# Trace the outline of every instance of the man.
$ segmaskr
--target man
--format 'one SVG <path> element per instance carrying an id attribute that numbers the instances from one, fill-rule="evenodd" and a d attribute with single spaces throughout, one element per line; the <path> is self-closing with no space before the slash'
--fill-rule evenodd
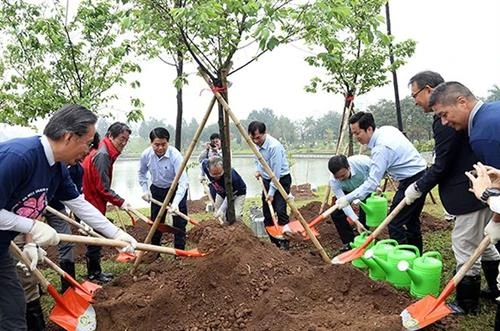
<path id="1" fill-rule="evenodd" d="M 368 177 L 370 166 L 370 157 L 363 155 L 356 155 L 348 157 L 344 155 L 337 155 L 330 158 L 328 163 L 328 167 L 333 176 L 329 181 L 331 189 L 337 199 L 344 197 L 346 192 L 350 193 L 362 184 Z M 352 227 L 348 221 L 348 218 L 356 224 L 359 233 L 365 230 L 366 222 L 366 215 L 361 208 L 358 217 L 349 204 L 341 210 L 339 209 L 332 213 L 331 217 L 341 240 L 344 245 L 340 252 L 351 249 L 350 245 L 354 240 L 355 235 Z"/>
<path id="2" fill-rule="evenodd" d="M 73 278 L 76 278 L 74 255 L 74 243 L 65 242 L 63 243 L 59 243 L 58 247 L 59 263 L 60 267 Z M 60 217 L 49 212 L 45 212 L 44 215 L 49 225 L 55 229 L 59 233 L 68 234 L 72 234 L 70 226 L 66 221 L 60 218 Z M 79 193 L 82 193 L 83 168 L 79 160 L 75 164 L 68 167 L 68 172 L 72 181 L 75 185 Z M 62 202 L 58 200 L 53 200 L 49 202 L 49 206 L 63 214 L 66 215 L 66 208 Z M 61 275 L 61 293 L 64 293 L 69 286 L 70 288 L 70 283 Z M 96 132 L 90 149 L 95 149 L 98 147 L 100 140 L 100 135 Z"/>
<path id="3" fill-rule="evenodd" d="M 423 175 L 426 167 L 426 162 L 407 138 L 397 129 L 391 126 L 383 126 L 377 129 L 372 113 L 358 112 L 349 118 L 350 127 L 354 137 L 362 144 L 366 144 L 371 150 L 371 163 L 368 177 L 362 185 L 347 195 L 337 200 L 337 205 L 341 208 L 347 207 L 354 199 L 364 199 L 367 195 L 375 190 L 386 172 L 400 182 L 390 208 L 391 212 L 404 198 L 404 193 L 407 187 Z M 405 206 L 395 217 L 389 225 L 389 234 L 391 238 L 396 240 L 401 244 L 410 244 L 416 246 L 422 253 L 423 247 L 419 216 L 426 200 L 424 194 L 411 205 Z"/>
<path id="4" fill-rule="evenodd" d="M 128 141 L 131 130 L 125 123 L 115 122 L 108 129 L 106 135 L 99 145 L 98 149 L 92 150 L 82 162 L 84 172 L 83 177 L 83 193 L 86 199 L 104 215 L 106 214 L 106 207 L 107 203 L 126 209 L 131 206 L 124 199 L 111 189 L 113 167 L 114 163 L 123 150 Z M 86 255 L 88 279 L 104 283 L 111 281 L 113 274 L 102 272 L 100 260 L 102 247 L 98 246 L 88 245 Z"/>
<path id="5" fill-rule="evenodd" d="M 214 156 L 222 156 L 221 143 L 220 135 L 218 133 L 214 133 L 210 135 L 210 142 L 206 143 L 206 147 L 204 151 L 203 150 L 199 156 L 199 162 L 201 162 L 204 160 Z"/>
<path id="6" fill-rule="evenodd" d="M 160 201 L 164 201 L 174 179 L 176 175 L 180 170 L 183 159 L 181 153 L 174 147 L 169 145 L 170 134 L 166 128 L 159 127 L 152 130 L 149 135 L 151 144 L 141 155 L 138 175 L 140 184 L 143 191 L 143 199 L 148 202 L 153 198 Z M 170 206 L 173 213 L 172 217 L 174 226 L 184 232 L 176 231 L 174 234 L 174 247 L 177 249 L 185 249 L 185 245 L 186 237 L 185 233 L 187 221 L 176 215 L 174 211 L 180 211 L 187 215 L 187 197 L 188 179 L 187 175 L 184 171 L 180 178 Z M 152 238 L 152 244 L 160 246 L 162 233 L 156 230 Z M 160 207 L 151 202 L 151 217 L 154 221 L 159 213 Z M 152 185 L 148 187 L 148 182 L 147 173 L 150 172 Z M 165 213 L 161 219 L 161 223 L 165 223 Z"/>
<path id="7" fill-rule="evenodd" d="M 498 128 L 500 128 L 500 102 L 484 103 L 476 98 L 469 89 L 459 82 L 446 82 L 437 86 L 432 93 L 429 100 L 429 106 L 441 120 L 442 125 L 451 127 L 457 131 L 466 130 L 469 137 L 469 143 L 473 151 L 482 163 L 496 168 L 500 168 L 500 137 L 498 134 Z M 490 236 L 492 243 L 497 243 L 500 233 L 500 218 L 499 214 L 495 214 L 489 222 L 485 229 L 485 233 Z M 497 305 L 497 315 L 496 319 L 500 321 L 500 306 Z M 483 200 L 487 202 L 489 193 L 486 194 Z M 500 322 L 498 325 L 500 329 Z"/>
<path id="8" fill-rule="evenodd" d="M 264 159 L 272 170 L 275 177 L 277 178 L 287 194 L 290 194 L 291 178 L 285 150 L 281 143 L 266 132 L 266 127 L 263 122 L 253 121 L 248 125 L 248 133 L 254 143 L 258 148 Z M 258 179 L 262 177 L 265 188 L 268 192 L 268 198 L 277 214 L 278 223 L 281 227 L 289 223 L 289 217 L 287 211 L 286 199 L 279 194 L 275 194 L 277 189 L 259 161 L 255 158 L 256 170 L 255 177 Z M 269 226 L 273 225 L 272 217 L 263 191 L 262 198 L 264 220 L 265 226 Z M 289 244 L 289 240 L 279 240 L 269 235 L 271 241 L 281 249 L 288 250 Z"/>
<path id="9" fill-rule="evenodd" d="M 41 214 L 50 200 L 57 199 L 87 223 L 107 237 L 129 242 L 133 248 L 136 244 L 135 239 L 109 222 L 94 207 L 84 200 L 69 177 L 66 164 L 74 164 L 87 154 L 94 135 L 97 118 L 92 112 L 79 105 L 65 105 L 53 115 L 45 128 L 43 136 L 13 139 L 0 144 L 0 179 L 2 183 L 0 187 L 0 284 L 0 329 L 5 330 L 26 330 L 26 313 L 38 319 L 43 318 L 42 309 L 38 299 L 27 309 L 24 293 L 17 277 L 14 263 L 9 251 L 10 241 L 20 233 L 25 234 L 25 243 L 35 249 L 25 250 L 24 254 L 30 256 L 34 263 L 43 258 L 43 251 L 35 246 L 57 245 L 59 241 L 56 231 L 48 225 L 36 220 Z M 35 321 L 39 327 L 44 321 Z"/>
<path id="10" fill-rule="evenodd" d="M 491 211 L 486 207 L 470 193 L 466 193 L 469 187 L 469 182 L 464 173 L 472 168 L 474 164 L 478 161 L 470 147 L 468 136 L 465 130 L 456 131 L 449 127 L 443 126 L 438 116 L 434 116 L 433 129 L 435 144 L 435 162 L 418 181 L 409 186 L 405 192 L 406 201 L 410 204 L 417 198 L 429 192 L 434 186 L 438 185 L 440 197 L 445 210 L 455 216 L 455 223 L 452 233 L 452 247 L 456 261 L 456 270 L 459 270 L 472 254 L 484 237 L 484 229 L 492 215 Z M 479 314 L 479 301 L 481 281 L 480 272 L 482 265 L 487 282 L 494 298 L 499 295 L 496 289 L 496 280 L 500 256 L 493 244 L 484 251 L 483 255 L 467 273 L 456 289 L 456 304 L 466 313 Z M 417 106 L 421 107 L 426 114 L 433 111 L 429 106 L 429 98 L 435 87 L 445 81 L 437 72 L 425 71 L 414 75 L 409 82 L 411 92 Z"/>
<path id="11" fill-rule="evenodd" d="M 225 190 L 223 162 L 222 158 L 219 156 L 214 156 L 202 162 L 202 168 L 205 174 L 216 191 L 215 206 L 214 205 L 216 211 L 215 216 L 216 218 L 220 218 L 225 222 L 227 219 L 226 214 L 228 203 Z M 234 204 L 236 220 L 242 221 L 244 203 L 246 195 L 246 185 L 241 176 L 232 167 L 231 171 L 233 192 L 234 198 Z"/>

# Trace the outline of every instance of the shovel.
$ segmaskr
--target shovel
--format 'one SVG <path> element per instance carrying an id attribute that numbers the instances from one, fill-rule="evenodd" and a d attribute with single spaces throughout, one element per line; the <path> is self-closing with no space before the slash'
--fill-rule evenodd
<path id="1" fill-rule="evenodd" d="M 106 246 L 122 248 L 128 247 L 129 243 L 123 241 L 111 239 L 101 238 L 86 237 L 73 235 L 58 234 L 60 240 L 64 242 L 80 243 L 101 246 Z M 198 249 L 187 250 L 174 249 L 174 248 L 159 246 L 149 244 L 137 243 L 136 250 L 153 252 L 178 256 L 193 257 L 201 257 L 206 255 L 206 253 L 202 253 L 198 251 Z"/>
<path id="2" fill-rule="evenodd" d="M 72 277 L 55 263 L 47 257 L 44 257 L 44 262 L 48 264 L 48 265 L 65 279 L 74 289 L 77 294 L 91 302 L 95 293 L 99 289 L 103 287 L 101 286 L 85 280 L 82 284 L 79 283 Z"/>
<path id="3" fill-rule="evenodd" d="M 400 202 L 385 219 L 366 239 L 364 243 L 360 246 L 343 253 L 334 257 L 331 262 L 333 264 L 343 264 L 348 263 L 362 256 L 368 246 L 387 226 L 393 219 L 406 205 L 404 197 Z"/>
<path id="4" fill-rule="evenodd" d="M 64 220 L 77 228 L 82 232 L 96 238 L 106 238 L 95 231 L 87 225 L 87 228 L 83 225 L 62 213 L 47 205 L 46 210 Z M 118 250 L 118 254 L 116 258 L 117 262 L 125 263 L 135 260 L 135 255 L 126 252 L 122 252 Z"/>
<path id="5" fill-rule="evenodd" d="M 313 227 L 325 219 L 330 215 L 336 210 L 338 209 L 338 207 L 335 203 L 335 205 L 331 207 L 321 214 L 308 224 L 309 227 L 316 237 L 320 233 Z M 306 238 L 308 238 L 302 225 L 299 221 L 292 221 L 282 229 L 288 234 L 289 233 L 299 233 Z"/>
<path id="6" fill-rule="evenodd" d="M 185 234 L 185 231 L 182 230 L 176 227 L 162 223 L 159 223 L 157 229 L 159 232 L 163 233 L 167 232 L 172 233 L 178 232 L 177 233 Z M 144 215 L 135 209 L 129 208 L 128 210 L 138 218 L 150 226 L 152 226 L 153 222 L 148 218 Z"/>
<path id="7" fill-rule="evenodd" d="M 264 195 L 266 200 L 272 217 L 273 225 L 267 226 L 265 228 L 268 234 L 275 238 L 279 240 L 283 240 L 285 239 L 283 234 L 282 227 L 278 225 L 277 217 L 271 202 L 268 200 L 268 193 L 267 191 L 264 183 L 262 177 L 259 177 L 259 182 L 261 183 Z"/>
<path id="8" fill-rule="evenodd" d="M 446 298 L 454 291 L 457 285 L 463 278 L 468 270 L 472 267 L 475 262 L 488 246 L 491 242 L 489 237 L 485 236 L 470 258 L 466 262 L 448 283 L 437 299 L 431 295 L 428 295 L 407 307 L 401 314 L 403 327 L 404 327 L 408 330 L 418 330 L 435 322 L 443 318 L 454 311 L 445 302 Z"/>
<path id="9" fill-rule="evenodd" d="M 54 308 L 50 314 L 49 319 L 66 330 L 92 331 L 96 330 L 97 324 L 95 310 L 87 299 L 77 294 L 70 286 L 63 295 L 59 294 L 55 287 L 50 283 L 48 281 L 39 270 L 35 268 L 32 272 L 39 281 L 41 286 L 54 298 L 55 302 Z M 11 252 L 23 263 L 28 266 L 31 264 L 28 258 L 24 256 L 18 246 L 11 242 L 10 247 Z"/>
<path id="10" fill-rule="evenodd" d="M 193 225 L 199 225 L 199 222 L 191 218 L 187 215 L 178 210 L 174 212 L 176 214 Z M 155 204 L 159 206 L 162 206 L 162 203 L 159 201 L 153 198 L 149 199 Z M 170 208 L 167 209 L 171 210 Z M 162 223 L 158 224 L 161 225 L 161 224 Z"/>

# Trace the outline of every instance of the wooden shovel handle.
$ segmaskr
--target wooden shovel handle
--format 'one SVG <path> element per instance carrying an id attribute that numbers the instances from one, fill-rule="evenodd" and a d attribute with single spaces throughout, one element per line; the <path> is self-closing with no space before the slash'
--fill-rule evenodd
<path id="1" fill-rule="evenodd" d="M 58 235 L 61 241 L 66 242 L 80 243 L 101 246 L 119 247 L 122 248 L 129 246 L 129 243 L 123 241 L 111 239 L 100 238 L 86 237 L 73 235 L 59 234 Z M 173 255 L 177 255 L 176 250 L 172 248 L 141 243 L 137 243 L 136 248 L 137 250 L 154 252 L 168 254 Z"/>
<path id="2" fill-rule="evenodd" d="M 208 185 L 205 180 L 202 183 L 205 193 L 208 197 L 210 201 L 210 202 L 215 209 L 215 202 L 210 192 L 209 186 Z"/>
<path id="3" fill-rule="evenodd" d="M 86 228 L 86 227 L 64 214 L 60 212 L 49 206 L 48 207 L 47 205 L 46 210 L 64 220 L 70 224 L 85 232 L 94 237 L 100 238 L 104 238 L 105 237 L 96 232 L 92 229 L 89 232 Z"/>
<path id="4" fill-rule="evenodd" d="M 177 210 L 173 212 L 185 220 L 189 222 L 194 225 L 199 225 L 199 222 L 191 218 L 187 215 L 183 213 L 178 210 Z M 149 199 L 155 204 L 159 206 L 163 205 L 162 204 L 161 202 L 153 198 Z M 168 208 L 169 210 L 171 209 L 169 208 Z"/>
<path id="5" fill-rule="evenodd" d="M 10 245 L 10 250 L 14 255 L 15 257 L 29 268 L 31 261 L 25 256 L 24 255 L 19 247 L 13 242 L 11 242 Z M 35 276 L 39 281 L 43 288 L 44 289 L 46 290 L 50 284 L 48 281 L 43 275 L 36 267 L 34 270 L 31 270 L 31 273 L 35 275 Z"/>
<path id="6" fill-rule="evenodd" d="M 263 192 L 269 208 L 271 214 L 275 229 L 279 232 L 281 232 L 279 228 L 279 227 L 276 215 L 273 207 L 271 202 L 268 199 L 268 192 L 266 189 L 262 176 L 260 176 L 258 180 L 259 180 L 262 186 Z"/>
<path id="7" fill-rule="evenodd" d="M 328 184 L 326 189 L 324 199 L 321 205 L 319 213 L 321 214 L 323 212 L 325 205 L 327 205 L 330 196 L 331 190 L 331 188 L 329 184 Z"/>
<path id="8" fill-rule="evenodd" d="M 405 199 L 403 198 L 399 203 L 392 211 L 384 220 L 372 233 L 370 236 L 374 238 L 378 238 L 377 237 L 387 226 L 397 215 L 406 205 Z"/>
<path id="9" fill-rule="evenodd" d="M 474 264 L 476 261 L 478 259 L 491 243 L 490 237 L 486 235 L 475 250 L 474 252 L 469 258 L 462 266 L 458 272 L 457 272 L 453 278 L 455 285 L 459 283 Z"/>
<path id="10" fill-rule="evenodd" d="M 337 204 L 335 204 L 313 220 L 309 225 L 310 228 L 314 226 L 323 220 L 331 214 L 336 210 L 338 209 L 338 208 Z"/>

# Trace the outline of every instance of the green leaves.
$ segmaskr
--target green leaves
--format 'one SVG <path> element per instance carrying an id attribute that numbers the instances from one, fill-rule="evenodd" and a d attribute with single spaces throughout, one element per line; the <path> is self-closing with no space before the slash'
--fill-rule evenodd
<path id="1" fill-rule="evenodd" d="M 0 29 L 6 38 L 1 56 L 5 70 L 0 71 L 0 103 L 4 111 L 0 115 L 0 120 L 20 124 L 30 123 L 39 118 L 44 118 L 66 103 L 79 103 L 97 112 L 117 96 L 108 92 L 113 86 L 126 84 L 128 74 L 140 71 L 140 67 L 131 60 L 135 50 L 122 34 L 121 22 L 125 17 L 126 8 L 110 0 L 81 1 L 75 16 L 66 18 L 66 10 L 60 2 L 46 3 L 38 5 L 20 1 L 4 1 L 0 10 Z M 132 102 L 129 117 L 140 118 L 142 103 Z M 132 82 L 131 87 L 139 87 L 138 82 Z"/>

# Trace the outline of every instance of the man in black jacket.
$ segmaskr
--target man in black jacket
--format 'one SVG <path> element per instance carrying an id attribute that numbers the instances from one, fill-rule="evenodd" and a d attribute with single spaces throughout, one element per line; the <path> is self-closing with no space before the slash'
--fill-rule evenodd
<path id="1" fill-rule="evenodd" d="M 435 144 L 435 162 L 418 181 L 408 187 L 405 193 L 407 203 L 411 203 L 420 196 L 430 191 L 435 185 L 439 185 L 439 192 L 442 203 L 448 213 L 455 215 L 455 224 L 452 234 L 452 245 L 458 270 L 472 254 L 478 245 L 484 237 L 484 229 L 492 216 L 491 211 L 468 191 L 469 185 L 468 179 L 465 175 L 465 171 L 469 171 L 478 160 L 470 147 L 466 130 L 456 131 L 452 128 L 443 126 L 439 117 L 434 116 L 433 129 Z M 495 298 L 499 295 L 496 285 L 500 256 L 494 245 L 490 244 L 481 257 L 467 273 L 456 289 L 456 303 L 466 313 L 471 313 L 475 314 L 479 312 L 480 278 L 481 264 L 487 281 L 491 296 Z M 437 72 L 425 71 L 417 74 L 410 79 L 411 92 L 417 106 L 421 107 L 425 113 L 433 112 L 429 105 L 429 97 L 434 88 L 445 81 Z"/>

